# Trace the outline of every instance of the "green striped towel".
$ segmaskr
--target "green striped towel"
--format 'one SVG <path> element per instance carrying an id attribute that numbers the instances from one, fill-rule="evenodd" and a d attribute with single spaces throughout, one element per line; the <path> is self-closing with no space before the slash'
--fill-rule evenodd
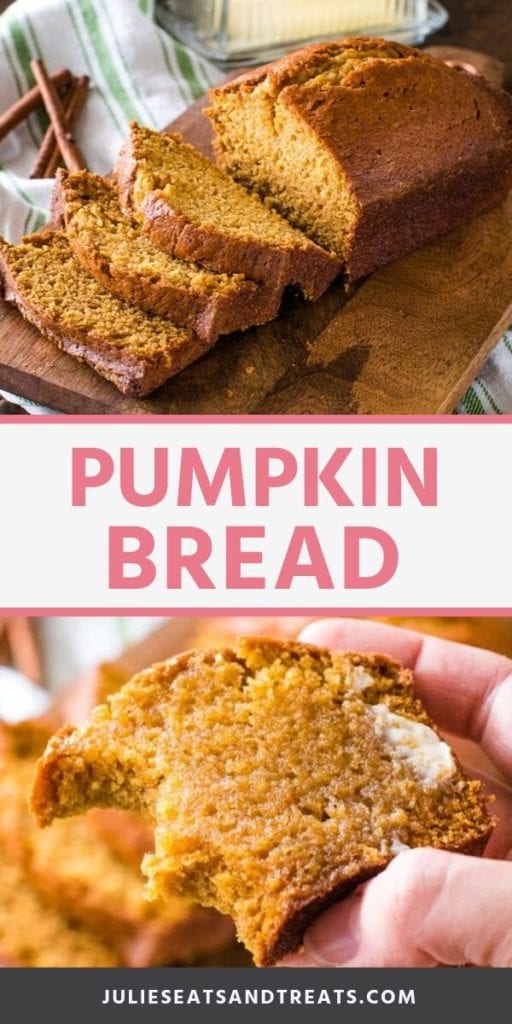
<path id="1" fill-rule="evenodd" d="M 89 74 L 91 87 L 86 106 L 76 128 L 76 136 L 91 169 L 99 173 L 109 172 L 126 132 L 126 122 L 132 118 L 158 129 L 166 125 L 209 87 L 222 79 L 222 72 L 159 29 L 154 22 L 154 0 L 16 0 L 0 18 L 0 92 L 2 109 L 6 109 L 34 84 L 29 64 L 32 57 L 41 57 L 50 71 L 67 65 L 76 74 Z M 37 112 L 0 144 L 0 234 L 14 242 L 23 234 L 39 229 L 46 219 L 52 183 L 29 178 L 46 124 L 44 113 Z M 459 413 L 512 413 L 512 330 L 499 342 L 487 364 L 460 404 Z"/>
<path id="2" fill-rule="evenodd" d="M 222 75 L 218 70 L 193 54 L 156 27 L 153 20 L 153 4 L 147 0 L 30 0 L 17 0 L 0 19 L 0 91 L 2 107 L 6 108 L 35 83 L 29 66 L 32 57 L 41 57 L 50 71 L 66 65 L 76 74 L 89 74 L 91 85 L 85 109 L 76 128 L 77 139 L 86 156 L 88 167 L 99 173 L 109 172 L 126 133 L 126 122 L 133 118 L 152 127 L 161 128 L 180 113 Z M 47 181 L 30 181 L 30 174 L 46 123 L 46 116 L 39 110 L 0 145 L 0 232 L 10 240 L 17 240 L 21 234 L 38 229 L 46 218 L 51 187 Z"/>

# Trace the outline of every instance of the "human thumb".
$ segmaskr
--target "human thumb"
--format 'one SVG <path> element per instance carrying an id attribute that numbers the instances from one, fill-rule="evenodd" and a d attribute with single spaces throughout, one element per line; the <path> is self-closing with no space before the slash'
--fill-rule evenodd
<path id="1" fill-rule="evenodd" d="M 385 870 L 345 900 L 329 909 L 309 928 L 304 941 L 304 964 L 311 966 L 389 967 L 420 967 L 469 963 L 481 967 L 512 967 L 512 864 L 430 849 L 421 848 L 399 854 Z"/>

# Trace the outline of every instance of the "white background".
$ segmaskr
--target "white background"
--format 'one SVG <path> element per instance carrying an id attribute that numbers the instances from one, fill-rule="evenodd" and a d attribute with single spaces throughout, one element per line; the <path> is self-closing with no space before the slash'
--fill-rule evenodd
<path id="1" fill-rule="evenodd" d="M 510 526 L 512 510 L 512 423 L 487 421 L 418 423 L 328 422 L 223 422 L 53 423 L 49 420 L 34 425 L 14 419 L 2 425 L 0 457 L 1 502 L 0 561 L 0 607 L 21 609 L 178 611 L 238 609 L 377 610 L 400 609 L 508 609 L 512 607 L 512 547 Z M 274 492 L 270 508 L 231 508 L 227 492 L 213 509 L 198 499 L 193 509 L 175 508 L 174 499 L 180 447 L 198 446 L 207 465 L 213 467 L 224 447 L 239 444 L 244 448 L 248 499 L 252 500 L 252 453 L 257 445 L 290 448 L 300 458 L 303 447 L 319 446 L 321 463 L 338 446 L 378 446 L 378 466 L 385 468 L 387 446 L 403 446 L 416 466 L 421 468 L 423 447 L 438 446 L 438 508 L 423 508 L 405 485 L 406 507 L 385 508 L 385 486 L 380 487 L 378 508 L 337 508 L 322 487 L 320 508 L 303 508 L 300 474 L 295 484 Z M 150 486 L 154 447 L 169 447 L 171 487 L 168 501 L 149 509 L 127 506 L 120 493 L 118 479 L 90 493 L 87 508 L 71 507 L 71 447 L 94 446 L 106 449 L 115 457 L 120 447 L 136 446 L 137 483 L 141 490 Z M 397 542 L 401 556 L 396 576 L 386 585 L 377 589 L 344 591 L 342 574 L 343 526 L 372 525 L 388 531 Z M 155 583 L 147 589 L 109 591 L 107 565 L 108 525 L 141 525 L 155 532 L 158 571 Z M 165 527 L 186 522 L 207 529 L 214 538 L 214 555 L 206 568 L 216 581 L 216 591 L 199 591 L 187 575 L 183 591 L 167 591 L 165 577 Z M 318 590 L 313 580 L 297 579 L 291 591 L 274 590 L 274 583 L 294 524 L 315 524 L 337 585 L 335 590 Z M 226 524 L 265 524 L 268 538 L 263 543 L 264 567 L 246 566 L 245 574 L 267 575 L 267 589 L 226 591 L 224 584 L 224 531 Z M 358 500 L 360 461 L 355 451 L 340 474 L 340 481 Z"/>

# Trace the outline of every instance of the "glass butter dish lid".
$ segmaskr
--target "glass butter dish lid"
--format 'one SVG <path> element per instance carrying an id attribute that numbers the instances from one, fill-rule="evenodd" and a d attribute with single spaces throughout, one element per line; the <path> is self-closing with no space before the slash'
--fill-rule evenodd
<path id="1" fill-rule="evenodd" d="M 310 42 L 348 35 L 368 35 L 384 37 L 411 44 L 422 42 L 426 37 L 446 23 L 448 14 L 437 0 L 206 0 L 157 0 L 157 19 L 162 27 L 206 58 L 226 65 L 237 66 L 262 63 Z"/>

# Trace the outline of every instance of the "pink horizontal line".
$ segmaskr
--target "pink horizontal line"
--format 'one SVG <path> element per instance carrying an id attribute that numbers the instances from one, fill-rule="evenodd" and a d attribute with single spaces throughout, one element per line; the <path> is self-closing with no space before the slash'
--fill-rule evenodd
<path id="1" fill-rule="evenodd" d="M 395 616 L 419 617 L 424 616 L 442 616 L 453 617 L 457 616 L 512 617 L 512 606 L 507 607 L 479 608 L 474 607 L 456 608 L 423 607 L 418 608 L 404 607 L 378 607 L 374 608 L 348 607 L 306 608 L 297 607 L 279 608 L 271 607 L 248 608 L 241 606 L 233 608 L 216 607 L 194 608 L 187 607 L 141 608 L 134 609 L 129 607 L 95 608 L 68 608 L 52 607 L 28 608 L 23 606 L 15 608 L 0 608 L 0 615 L 9 617 L 18 615 L 39 616 L 73 616 L 88 617 L 92 616 L 165 617 L 236 617 L 248 615 L 253 616 L 310 616 L 321 617 L 352 616 L 356 617 Z"/>
<path id="2" fill-rule="evenodd" d="M 267 423 L 298 424 L 302 423 L 315 424 L 358 424 L 362 423 L 381 424 L 423 424 L 480 425 L 512 423 L 512 415 L 428 415 L 326 415 L 322 416 L 306 415 L 162 415 L 145 414 L 141 415 L 34 415 L 24 414 L 15 416 L 3 414 L 0 418 L 0 423 L 49 425 L 60 424 L 89 424 L 93 423 L 110 424 L 138 423 L 145 424 L 214 424 L 234 423 L 238 424 Z"/>

